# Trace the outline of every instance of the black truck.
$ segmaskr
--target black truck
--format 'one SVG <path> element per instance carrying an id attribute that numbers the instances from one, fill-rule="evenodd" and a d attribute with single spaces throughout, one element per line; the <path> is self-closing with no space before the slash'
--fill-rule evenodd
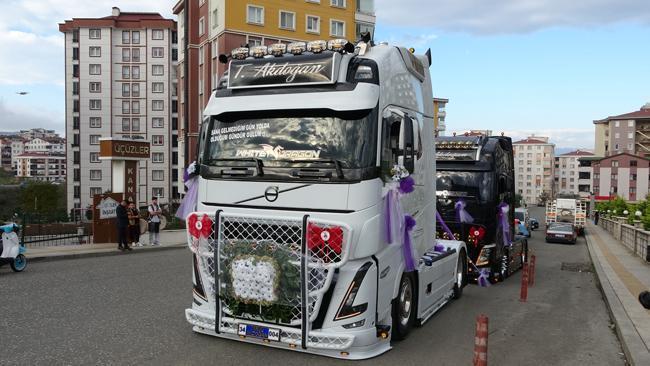
<path id="1" fill-rule="evenodd" d="M 514 225 L 515 191 L 513 148 L 511 138 L 502 136 L 453 136 L 436 138 L 436 189 L 438 214 L 437 237 L 442 238 L 457 239 L 467 242 L 470 279 L 476 280 L 481 273 L 492 283 L 501 281 L 523 266 L 528 256 L 528 244 L 525 238 L 516 234 Z"/>

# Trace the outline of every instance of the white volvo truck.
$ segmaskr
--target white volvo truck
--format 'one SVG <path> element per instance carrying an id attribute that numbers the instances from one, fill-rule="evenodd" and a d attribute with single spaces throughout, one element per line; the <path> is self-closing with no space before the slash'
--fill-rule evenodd
<path id="1" fill-rule="evenodd" d="M 235 50 L 221 62 L 230 62 L 229 71 L 212 95 L 204 114 L 199 148 L 198 209 L 188 216 L 188 241 L 193 254 L 193 302 L 185 315 L 195 331 L 214 336 L 339 358 L 364 359 L 379 355 L 391 349 L 391 340 L 403 339 L 412 327 L 422 324 L 451 299 L 461 295 L 467 276 L 466 244 L 458 241 L 435 240 L 435 165 L 430 55 L 417 56 L 405 48 L 335 40 Z M 401 196 L 402 213 L 411 215 L 417 223 L 410 233 L 415 270 L 407 271 L 402 239 L 389 244 L 386 225 L 387 215 L 386 195 L 395 185 L 390 172 L 395 165 L 408 170 L 415 183 L 414 192 Z"/>

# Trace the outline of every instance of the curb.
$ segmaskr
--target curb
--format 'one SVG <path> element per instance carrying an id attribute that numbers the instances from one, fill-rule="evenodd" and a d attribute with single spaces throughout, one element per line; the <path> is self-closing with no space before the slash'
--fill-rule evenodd
<path id="1" fill-rule="evenodd" d="M 186 244 L 182 243 L 180 244 L 176 244 L 158 247 L 133 248 L 135 249 L 129 253 L 116 250 L 99 251 L 80 253 L 74 253 L 57 255 L 41 256 L 33 257 L 27 256 L 27 261 L 36 263 L 41 262 L 46 262 L 62 260 L 86 258 L 100 257 L 133 254 L 138 254 L 147 253 L 153 251 L 163 251 L 186 248 Z"/>
<path id="2" fill-rule="evenodd" d="M 596 278 L 603 298 L 611 320 L 615 325 L 616 334 L 626 358 L 628 364 L 632 366 L 637 366 L 646 365 L 645 361 L 641 360 L 642 356 L 631 351 L 631 347 L 636 349 L 640 346 L 636 344 L 640 342 L 644 349 L 643 342 L 635 337 L 630 336 L 630 334 L 636 334 L 636 330 L 631 320 L 625 311 L 623 306 L 608 278 L 604 271 L 595 251 L 594 244 L 589 238 L 590 235 L 585 235 L 589 254 L 591 260 L 596 273 Z"/>

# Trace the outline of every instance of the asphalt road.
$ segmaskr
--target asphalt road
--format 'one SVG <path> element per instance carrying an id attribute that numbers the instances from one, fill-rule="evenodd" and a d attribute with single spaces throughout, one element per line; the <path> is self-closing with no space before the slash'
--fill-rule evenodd
<path id="1" fill-rule="evenodd" d="M 194 334 L 184 318 L 184 309 L 191 305 L 191 257 L 187 249 L 151 253 L 34 263 L 23 273 L 15 274 L 7 267 L 0 268 L 0 365 L 79 365 L 102 364 L 131 365 L 327 365 L 346 362 Z M 544 243 L 542 231 L 535 231 L 528 245 L 537 256 L 536 285 L 529 289 L 528 303 L 519 302 L 520 271 L 505 282 L 488 288 L 467 287 L 462 298 L 449 304 L 422 327 L 415 329 L 407 340 L 395 344 L 391 351 L 375 359 L 357 363 L 364 365 L 471 365 L 475 319 L 481 312 L 489 316 L 489 365 L 625 365 L 619 343 L 613 331 L 593 273 L 562 270 L 562 262 L 589 264 L 589 257 L 583 237 L 576 246 Z M 535 209 L 532 216 L 542 218 L 541 211 Z"/>

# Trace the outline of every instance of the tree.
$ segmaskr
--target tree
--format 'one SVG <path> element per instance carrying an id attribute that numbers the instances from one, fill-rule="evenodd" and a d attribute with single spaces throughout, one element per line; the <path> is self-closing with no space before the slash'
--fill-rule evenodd
<path id="1" fill-rule="evenodd" d="M 19 204 L 22 212 L 31 216 L 36 216 L 45 221 L 67 221 L 68 216 L 66 212 L 65 193 L 65 185 L 55 185 L 44 182 L 32 181 L 25 184 L 21 190 L 19 196 Z"/>
<path id="2" fill-rule="evenodd" d="M 546 203 L 549 199 L 550 201 L 550 196 L 548 192 L 547 191 L 543 191 L 539 196 L 538 199 L 539 203 L 543 204 L 541 205 L 546 205 Z"/>
<path id="3" fill-rule="evenodd" d="M 523 197 L 521 194 L 517 193 L 515 195 L 514 202 L 515 208 L 521 207 L 523 201 Z"/>

